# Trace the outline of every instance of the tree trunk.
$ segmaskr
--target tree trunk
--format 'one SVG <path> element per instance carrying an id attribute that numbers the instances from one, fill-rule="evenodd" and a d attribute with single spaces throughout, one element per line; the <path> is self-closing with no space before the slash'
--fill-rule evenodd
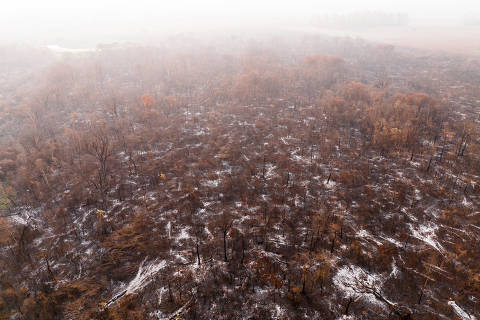
<path id="1" fill-rule="evenodd" d="M 348 302 L 346 306 L 345 313 L 345 315 L 348 315 L 349 308 L 352 302 L 353 302 L 353 298 L 351 297 L 350 297 Z"/>
<path id="2" fill-rule="evenodd" d="M 243 236 L 242 237 L 242 253 L 241 264 L 243 265 L 245 254 L 245 244 Z"/>
<path id="3" fill-rule="evenodd" d="M 333 237 L 332 242 L 330 252 L 333 253 L 334 247 L 336 236 L 336 231 L 334 234 L 334 239 Z"/>
<path id="4" fill-rule="evenodd" d="M 199 251 L 199 247 L 198 238 L 196 242 L 196 246 L 197 262 L 199 266 L 201 264 Z"/>
<path id="5" fill-rule="evenodd" d="M 224 256 L 224 261 L 227 262 L 228 262 L 226 248 L 226 237 L 227 233 L 226 229 L 223 233 L 223 240 Z"/>

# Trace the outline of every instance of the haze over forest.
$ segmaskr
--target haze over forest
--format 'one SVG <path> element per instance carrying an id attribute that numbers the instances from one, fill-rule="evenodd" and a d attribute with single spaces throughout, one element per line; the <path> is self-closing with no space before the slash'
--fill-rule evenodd
<path id="1" fill-rule="evenodd" d="M 298 1 L 255 1 L 251 0 L 239 1 L 223 1 L 217 0 L 195 1 L 190 0 L 168 1 L 140 0 L 141 1 L 113 0 L 96 1 L 92 0 L 78 1 L 64 1 L 58 0 L 36 1 L 21 0 L 4 3 L 0 12 L 0 43 L 58 44 L 75 47 L 92 46 L 102 42 L 126 41 L 143 42 L 156 39 L 160 36 L 175 34 L 182 32 L 222 32 L 245 30 L 255 31 L 308 26 L 314 21 L 327 17 L 352 19 L 351 14 L 377 13 L 402 14 L 408 16 L 408 25 L 415 27 L 433 27 L 452 30 L 462 26 L 479 24 L 480 7 L 475 0 L 443 1 L 418 1 L 408 0 L 404 1 L 380 0 L 356 1 L 351 0 L 327 1 L 302 0 Z M 355 35 L 355 29 L 362 28 L 361 21 L 344 35 Z M 364 19 L 364 25 L 372 27 L 371 21 Z M 436 36 L 442 33 L 431 33 Z"/>
<path id="2" fill-rule="evenodd" d="M 0 2 L 0 320 L 195 320 L 199 319 L 480 320 L 480 5 L 474 0 L 444 1 L 335 0 L 257 1 L 52 0 L 38 1 L 17 0 Z"/>

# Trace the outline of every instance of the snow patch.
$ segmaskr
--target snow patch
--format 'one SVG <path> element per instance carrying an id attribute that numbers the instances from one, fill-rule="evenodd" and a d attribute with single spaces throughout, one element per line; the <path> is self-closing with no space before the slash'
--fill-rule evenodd
<path id="1" fill-rule="evenodd" d="M 219 185 L 221 181 L 220 179 L 215 179 L 217 180 L 207 180 L 202 183 L 203 186 L 213 188 L 219 187 L 217 186 Z"/>
<path id="2" fill-rule="evenodd" d="M 467 200 L 466 197 L 464 197 L 462 203 L 463 206 L 469 208 L 473 206 L 473 203 Z"/>
<path id="3" fill-rule="evenodd" d="M 19 215 L 14 215 L 10 217 L 10 220 L 15 224 L 23 225 L 27 225 L 28 224 L 27 220 L 22 217 Z"/>
<path id="4" fill-rule="evenodd" d="M 190 236 L 186 230 L 190 228 L 183 228 L 181 231 L 180 235 L 177 238 L 177 240 L 186 239 L 190 238 Z"/>
<path id="5" fill-rule="evenodd" d="M 398 247 L 403 247 L 402 243 L 390 237 L 380 237 L 387 241 L 397 246 Z"/>
<path id="6" fill-rule="evenodd" d="M 392 261 L 392 270 L 390 274 L 390 277 L 394 278 L 398 278 L 396 277 L 400 274 L 400 270 L 397 267 L 395 261 Z"/>
<path id="7" fill-rule="evenodd" d="M 275 308 L 272 313 L 272 319 L 283 319 L 287 318 L 286 315 L 286 311 L 281 306 L 277 305 L 275 305 Z"/>
<path id="8" fill-rule="evenodd" d="M 476 320 L 476 317 L 472 315 L 473 316 L 471 316 L 457 305 L 455 302 L 456 301 L 449 301 L 448 304 L 453 307 L 455 314 L 461 318 L 463 320 Z"/>
<path id="9" fill-rule="evenodd" d="M 332 181 L 333 180 L 328 181 L 327 179 L 323 181 L 324 185 L 327 189 L 331 189 L 335 187 L 336 186 L 336 182 Z"/>
<path id="10" fill-rule="evenodd" d="M 274 171 L 276 168 L 277 167 L 271 164 L 267 164 L 266 166 L 265 179 L 270 179 L 275 176 Z"/>
<path id="11" fill-rule="evenodd" d="M 135 292 L 143 288 L 152 281 L 154 277 L 160 270 L 164 268 L 167 264 L 165 260 L 159 261 L 155 260 L 147 264 L 142 263 L 139 268 L 136 276 L 128 285 L 126 289 L 126 294 L 130 294 Z"/>
<path id="12" fill-rule="evenodd" d="M 357 233 L 357 237 L 365 239 L 368 239 L 372 241 L 376 244 L 378 245 L 382 245 L 383 243 L 379 241 L 371 234 L 367 231 L 367 230 L 363 229 L 358 232 Z"/>
<path id="13" fill-rule="evenodd" d="M 414 228 L 410 223 L 409 226 L 413 236 L 414 237 L 428 244 L 441 253 L 443 253 L 445 250 L 435 238 L 436 236 L 435 232 L 438 228 L 438 226 L 432 224 L 426 225 L 421 225 L 417 228 Z"/>
<path id="14" fill-rule="evenodd" d="M 338 270 L 337 274 L 333 277 L 333 282 L 343 293 L 345 297 L 352 297 L 362 295 L 369 303 L 385 307 L 380 301 L 378 301 L 372 293 L 368 292 L 365 287 L 374 288 L 376 291 L 381 292 L 381 287 L 383 284 L 383 280 L 379 275 L 366 273 L 361 267 L 353 265 L 347 265 L 349 266 L 344 266 Z"/>
<path id="15" fill-rule="evenodd" d="M 145 264 L 146 258 L 140 265 L 137 274 L 133 280 L 128 284 L 126 288 L 122 290 L 106 303 L 105 307 L 109 306 L 126 295 L 134 293 L 142 289 L 152 281 L 158 272 L 164 268 L 168 263 L 164 260 L 160 260 L 156 259 L 149 263 Z"/>

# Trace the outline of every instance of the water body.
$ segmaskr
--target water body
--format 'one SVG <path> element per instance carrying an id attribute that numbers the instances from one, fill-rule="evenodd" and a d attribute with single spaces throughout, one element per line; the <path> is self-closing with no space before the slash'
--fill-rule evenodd
<path id="1" fill-rule="evenodd" d="M 46 47 L 53 52 L 58 53 L 79 53 L 94 52 L 98 49 L 94 48 L 78 48 L 72 49 L 74 48 L 68 48 L 62 47 L 58 45 L 47 45 Z"/>

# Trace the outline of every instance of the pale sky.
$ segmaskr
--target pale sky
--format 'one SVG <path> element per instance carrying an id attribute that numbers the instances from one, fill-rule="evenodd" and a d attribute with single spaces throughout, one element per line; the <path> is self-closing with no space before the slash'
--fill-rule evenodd
<path id="1" fill-rule="evenodd" d="M 267 24 L 282 21 L 297 20 L 327 13 L 345 13 L 355 11 L 375 11 L 408 13 L 412 20 L 436 23 L 458 21 L 462 18 L 473 13 L 480 13 L 480 0 L 332 0 L 328 1 L 316 0 L 296 0 L 292 1 L 272 0 L 204 0 L 43 0 L 0 0 L 0 40 L 15 39 L 22 41 L 26 39 L 38 40 L 50 37 L 73 35 L 94 36 L 100 34 L 120 34 L 124 32 L 130 33 L 160 30 L 173 30 L 185 28 L 194 30 L 200 26 L 255 25 L 261 23 Z"/>

